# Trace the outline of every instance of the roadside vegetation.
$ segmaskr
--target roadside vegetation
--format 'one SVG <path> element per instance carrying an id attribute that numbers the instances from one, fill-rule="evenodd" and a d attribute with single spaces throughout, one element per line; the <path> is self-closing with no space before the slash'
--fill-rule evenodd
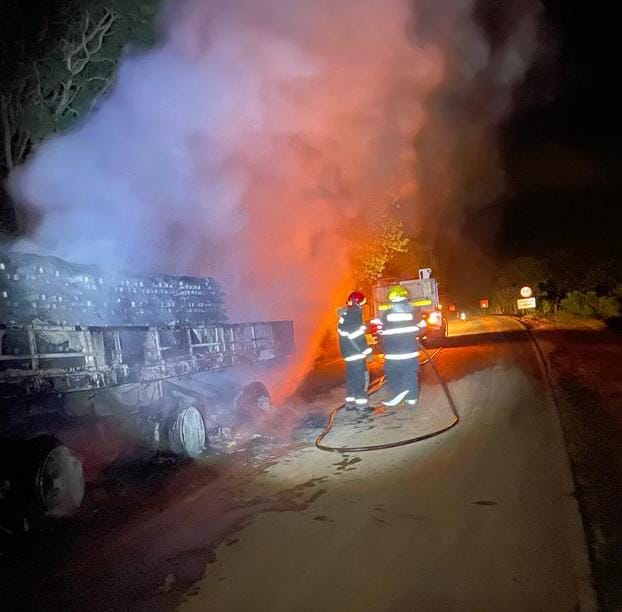
<path id="1" fill-rule="evenodd" d="M 492 294 L 492 311 L 501 314 L 518 314 L 516 299 L 520 296 L 520 288 L 526 285 L 532 288 L 537 301 L 537 308 L 529 314 L 543 317 L 562 323 L 568 323 L 574 320 L 597 320 L 622 330 L 622 275 L 618 263 L 614 261 L 606 261 L 592 264 L 572 258 L 567 252 L 559 251 L 546 258 L 522 257 L 509 261 L 499 269 Z"/>
<path id="2" fill-rule="evenodd" d="M 380 278 L 406 279 L 417 278 L 419 268 L 430 267 L 435 270 L 435 278 L 439 279 L 438 260 L 428 238 L 421 229 L 407 229 L 400 213 L 400 198 L 396 196 L 380 206 L 376 215 L 358 221 L 354 226 L 354 234 L 351 243 L 350 261 L 354 286 L 366 292 L 370 292 Z"/>

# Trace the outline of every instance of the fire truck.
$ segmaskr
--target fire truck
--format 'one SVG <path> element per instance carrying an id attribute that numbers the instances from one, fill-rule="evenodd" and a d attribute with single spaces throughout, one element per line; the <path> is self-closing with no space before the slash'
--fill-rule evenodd
<path id="1" fill-rule="evenodd" d="M 106 272 L 94 266 L 72 264 L 54 257 L 0 252 L 0 497 L 1 507 L 10 507 L 34 516 L 65 517 L 74 513 L 82 503 L 86 481 L 95 480 L 100 471 L 130 448 L 197 458 L 209 447 L 225 446 L 238 425 L 251 421 L 270 408 L 270 394 L 261 379 L 294 351 L 293 321 L 228 322 L 222 291 L 215 279 L 156 274 L 140 275 Z"/>
<path id="2" fill-rule="evenodd" d="M 373 287 L 367 313 L 370 322 L 367 328 L 373 337 L 377 336 L 378 327 L 372 320 L 379 318 L 383 311 L 391 307 L 387 295 L 389 288 L 394 285 L 399 284 L 407 289 L 410 302 L 417 312 L 427 323 L 425 334 L 420 340 L 427 343 L 441 343 L 448 336 L 448 322 L 439 299 L 439 289 L 437 281 L 431 275 L 431 268 L 421 268 L 418 272 L 418 278 L 402 280 L 396 279 L 382 279 Z"/>

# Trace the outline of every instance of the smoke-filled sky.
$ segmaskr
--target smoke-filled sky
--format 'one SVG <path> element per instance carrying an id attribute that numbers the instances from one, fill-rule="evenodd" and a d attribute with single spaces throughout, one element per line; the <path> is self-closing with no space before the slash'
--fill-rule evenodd
<path id="1" fill-rule="evenodd" d="M 496 40 L 486 32 L 473 0 L 190 0 L 168 4 L 163 15 L 163 43 L 147 53 L 123 60 L 113 93 L 78 128 L 47 141 L 10 180 L 14 196 L 39 212 L 40 222 L 36 234 L 22 248 L 56 254 L 67 259 L 113 267 L 215 276 L 225 285 L 233 319 L 294 318 L 299 345 L 308 353 L 351 284 L 348 258 L 353 227 L 363 218 L 374 218 L 397 194 L 401 213 L 409 225 L 434 231 L 436 242 L 460 249 L 460 221 L 467 212 L 489 202 L 504 187 L 497 145 L 498 126 L 512 109 L 512 92 L 524 76 L 539 45 L 539 2 L 528 0 L 502 11 L 504 34 Z"/>

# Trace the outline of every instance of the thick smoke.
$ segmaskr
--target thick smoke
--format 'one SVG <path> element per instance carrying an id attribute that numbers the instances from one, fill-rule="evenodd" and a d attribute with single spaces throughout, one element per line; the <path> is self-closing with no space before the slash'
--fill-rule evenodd
<path id="1" fill-rule="evenodd" d="M 428 118 L 416 141 L 418 163 L 415 170 L 419 197 L 418 210 L 428 237 L 444 265 L 450 290 L 478 297 L 477 292 L 487 285 L 486 269 L 495 266 L 479 249 L 491 246 L 498 228 L 494 216 L 487 215 L 488 228 L 480 227 L 477 245 L 464 235 L 464 224 L 480 210 L 488 208 L 503 191 L 512 188 L 506 183 L 498 142 L 500 129 L 520 95 L 520 84 L 541 45 L 551 54 L 551 42 L 546 40 L 540 19 L 543 8 L 539 0 L 503 3 L 496 0 L 467 0 L 452 2 L 453 11 L 441 12 L 437 0 L 418 0 L 417 5 L 422 16 L 419 39 L 433 42 L 443 50 L 445 77 L 441 87 L 436 88 L 427 103 Z"/>
<path id="2" fill-rule="evenodd" d="M 485 80 L 491 89 L 481 97 L 480 125 L 493 126 L 508 106 L 508 90 L 525 69 L 521 54 L 523 39 L 512 31 L 508 36 L 508 53 L 496 55 L 472 17 L 473 1 L 445 0 L 411 3 L 402 0 L 190 0 L 169 4 L 164 16 L 165 35 L 159 48 L 122 62 L 114 91 L 79 128 L 47 141 L 11 179 L 14 196 L 39 212 L 40 223 L 27 249 L 114 268 L 216 276 L 226 288 L 230 313 L 234 319 L 294 318 L 303 369 L 350 283 L 348 256 L 351 229 L 361 218 L 371 219 L 395 193 L 407 194 L 405 203 L 417 214 L 417 167 L 436 167 L 438 195 L 460 184 L 461 168 L 451 165 L 452 146 L 416 148 L 421 134 L 443 134 L 456 120 L 454 109 L 429 106 L 442 94 L 476 81 L 488 69 L 499 78 Z M 457 39 L 461 50 L 468 50 L 458 84 L 454 62 Z"/>

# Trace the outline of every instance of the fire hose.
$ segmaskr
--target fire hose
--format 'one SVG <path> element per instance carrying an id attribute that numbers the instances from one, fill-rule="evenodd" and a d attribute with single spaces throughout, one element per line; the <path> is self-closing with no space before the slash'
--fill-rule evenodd
<path id="1" fill-rule="evenodd" d="M 452 422 L 443 428 L 430 432 L 398 441 L 374 445 L 370 445 L 354 447 L 333 447 L 322 444 L 322 441 L 332 429 L 337 412 L 344 408 L 344 403 L 331 411 L 324 429 L 316 439 L 314 443 L 317 448 L 322 451 L 343 453 L 350 452 L 363 452 L 388 449 L 411 444 L 432 438 L 445 432 L 457 425 L 460 419 L 459 415 L 452 397 L 445 381 L 440 374 L 432 358 L 442 349 L 439 349 L 431 355 L 420 343 L 420 348 L 427 358 L 419 365 L 430 364 L 441 387 L 446 397 L 453 416 Z M 373 389 L 369 393 L 373 393 L 380 389 L 384 383 L 385 377 L 383 376 L 373 383 Z"/>

